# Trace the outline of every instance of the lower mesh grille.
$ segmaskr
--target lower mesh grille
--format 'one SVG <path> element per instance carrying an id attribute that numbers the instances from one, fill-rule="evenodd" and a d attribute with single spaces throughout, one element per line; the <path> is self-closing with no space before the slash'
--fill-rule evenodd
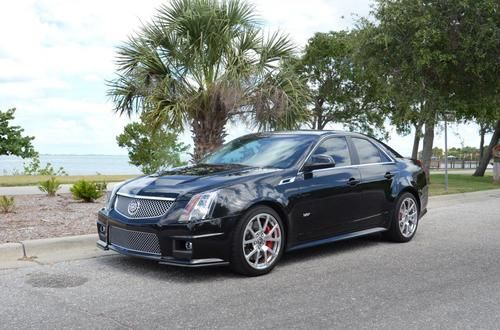
<path id="1" fill-rule="evenodd" d="M 111 226 L 109 230 L 109 240 L 111 244 L 125 249 L 137 252 L 152 254 L 157 255 L 161 255 L 161 252 L 158 238 L 156 234 L 151 233 L 127 230 Z"/>

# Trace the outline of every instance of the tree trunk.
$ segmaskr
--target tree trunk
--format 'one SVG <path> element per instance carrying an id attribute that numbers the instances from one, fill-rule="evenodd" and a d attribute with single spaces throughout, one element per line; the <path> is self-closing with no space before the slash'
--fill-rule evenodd
<path id="1" fill-rule="evenodd" d="M 322 125 L 323 119 L 323 110 L 322 106 L 325 102 L 321 99 L 316 99 L 315 101 L 315 105 L 313 110 L 312 127 L 313 130 L 321 130 L 325 127 Z"/>
<path id="2" fill-rule="evenodd" d="M 227 121 L 227 116 L 223 111 L 219 111 L 207 113 L 200 111 L 197 116 L 191 122 L 191 130 L 193 134 L 194 150 L 192 156 L 192 161 L 196 163 L 209 153 L 222 146 L 226 135 L 225 128 Z"/>
<path id="3" fill-rule="evenodd" d="M 486 129 L 486 124 L 482 123 L 480 125 L 480 145 L 479 147 L 480 155 L 479 159 L 482 159 L 484 155 L 484 141 Z"/>
<path id="4" fill-rule="evenodd" d="M 423 123 L 420 123 L 420 122 L 415 125 L 415 131 L 414 140 L 411 158 L 413 159 L 417 159 L 418 157 L 418 151 L 420 143 L 420 141 L 422 133 L 422 129 Z"/>
<path id="5" fill-rule="evenodd" d="M 473 175 L 474 176 L 484 176 L 487 166 L 492 156 L 492 151 L 494 146 L 497 144 L 500 137 L 500 120 L 497 120 L 494 132 L 490 141 L 488 148 L 481 159 L 479 164 L 476 170 Z"/>
<path id="6" fill-rule="evenodd" d="M 428 181 L 430 183 L 430 179 L 429 175 L 432 156 L 432 150 L 433 146 L 434 134 L 435 123 L 433 120 L 426 123 L 425 124 L 425 130 L 424 135 L 423 142 L 422 161 L 426 169 L 426 173 Z"/>

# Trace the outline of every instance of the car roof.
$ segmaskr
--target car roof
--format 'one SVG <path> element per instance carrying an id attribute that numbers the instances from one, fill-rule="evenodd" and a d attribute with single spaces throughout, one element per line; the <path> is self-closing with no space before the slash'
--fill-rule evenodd
<path id="1" fill-rule="evenodd" d="M 316 136 L 333 135 L 347 135 L 352 136 L 369 137 L 363 134 L 345 131 L 339 130 L 314 130 L 301 130 L 279 131 L 268 131 L 264 132 L 254 133 L 256 135 L 312 135 Z"/>
<path id="2" fill-rule="evenodd" d="M 404 158 L 399 153 L 389 146 L 383 142 L 373 137 L 369 136 L 365 134 L 345 131 L 339 130 L 314 130 L 311 129 L 307 130 L 301 130 L 279 131 L 272 131 L 252 133 L 245 136 L 266 136 L 273 135 L 306 136 L 316 136 L 318 140 L 322 137 L 330 135 L 333 136 L 337 135 L 357 137 L 368 138 L 375 142 L 378 146 L 378 148 L 384 149 L 386 153 L 389 152 L 396 158 Z"/>

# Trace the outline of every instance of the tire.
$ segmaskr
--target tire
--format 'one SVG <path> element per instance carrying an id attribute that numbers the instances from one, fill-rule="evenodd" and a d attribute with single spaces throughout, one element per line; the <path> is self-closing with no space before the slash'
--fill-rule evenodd
<path id="1" fill-rule="evenodd" d="M 415 235 L 418 227 L 419 215 L 419 209 L 417 200 L 413 194 L 405 192 L 398 199 L 395 205 L 395 207 L 391 215 L 391 221 L 389 230 L 383 234 L 387 239 L 394 242 L 409 242 Z"/>
<path id="2" fill-rule="evenodd" d="M 240 274 L 248 276 L 257 276 L 269 273 L 276 265 L 280 259 L 284 251 L 285 235 L 284 227 L 281 218 L 272 208 L 265 206 L 257 206 L 252 208 L 243 215 L 235 228 L 232 241 L 232 255 L 230 265 L 233 271 Z"/>

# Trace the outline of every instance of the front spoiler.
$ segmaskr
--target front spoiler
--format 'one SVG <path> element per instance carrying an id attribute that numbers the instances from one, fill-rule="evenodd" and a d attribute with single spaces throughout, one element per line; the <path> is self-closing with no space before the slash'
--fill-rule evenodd
<path id="1" fill-rule="evenodd" d="M 123 248 L 112 244 L 108 244 L 102 240 L 98 240 L 96 243 L 97 247 L 105 251 L 112 250 L 121 254 L 129 256 L 152 260 L 157 262 L 160 264 L 177 266 L 184 267 L 199 267 L 218 266 L 227 265 L 230 263 L 218 258 L 196 259 L 185 260 L 173 258 L 174 257 L 157 256 L 149 254 L 142 253 L 135 251 Z"/>

